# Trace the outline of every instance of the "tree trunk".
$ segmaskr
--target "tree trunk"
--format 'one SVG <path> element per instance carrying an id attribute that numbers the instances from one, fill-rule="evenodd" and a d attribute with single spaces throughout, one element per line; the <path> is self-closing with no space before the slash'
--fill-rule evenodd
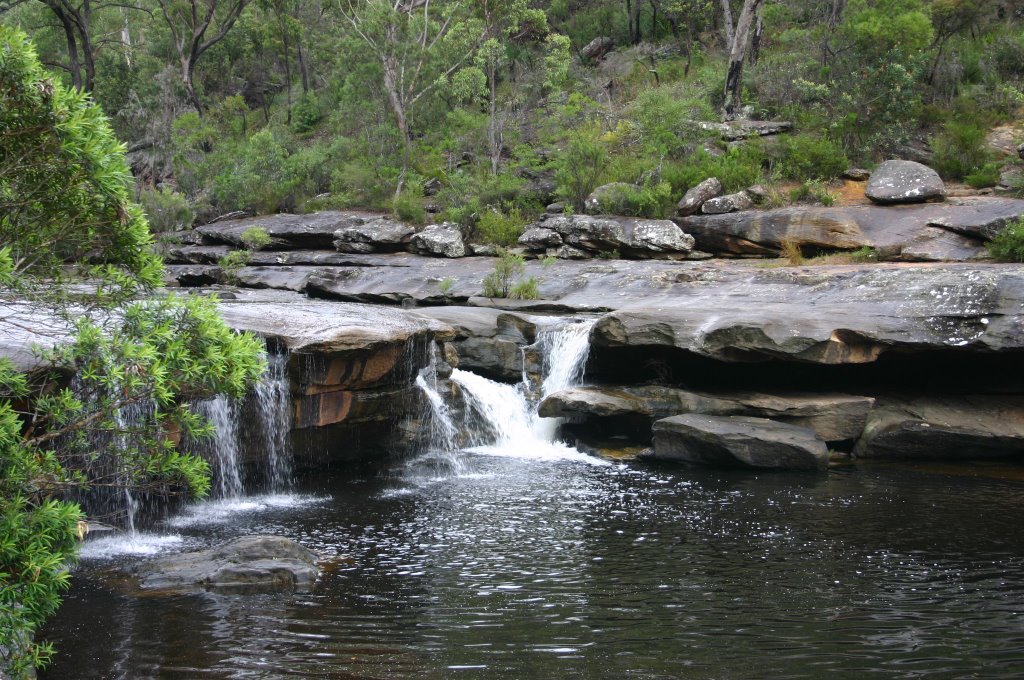
<path id="1" fill-rule="evenodd" d="M 73 25 L 69 17 L 55 4 L 49 4 L 51 9 L 61 23 L 64 31 L 67 45 L 69 63 L 68 67 L 71 74 L 73 88 L 82 90 L 81 66 L 79 60 L 79 55 L 76 38 Z"/>
<path id="2" fill-rule="evenodd" d="M 188 58 L 181 59 L 182 71 L 182 82 L 188 99 L 199 115 L 202 116 L 204 112 L 202 104 L 194 88 L 194 81 L 193 77 L 194 71 L 194 62 Z"/>
<path id="3" fill-rule="evenodd" d="M 752 66 L 758 62 L 764 29 L 764 24 L 761 16 L 758 16 L 756 20 L 753 36 L 752 37 L 749 58 L 749 64 Z"/>
<path id="4" fill-rule="evenodd" d="M 738 113 L 741 106 L 741 92 L 743 64 L 747 53 L 751 26 L 763 0 L 745 0 L 733 34 L 733 40 L 731 48 L 725 90 L 725 113 L 727 118 L 734 118 Z"/>
<path id="5" fill-rule="evenodd" d="M 300 39 L 296 46 L 297 58 L 300 73 L 302 89 L 304 94 L 308 93 L 310 88 L 309 81 L 309 75 L 307 62 L 300 37 Z"/>
<path id="6" fill-rule="evenodd" d="M 490 153 L 492 175 L 497 175 L 500 164 L 502 142 L 497 127 L 496 98 L 496 85 L 497 67 L 492 58 L 488 67 L 489 91 L 489 115 L 488 138 Z"/>
<path id="7" fill-rule="evenodd" d="M 722 8 L 725 39 L 726 48 L 731 48 L 734 42 L 734 23 L 731 10 L 730 0 L 719 0 Z"/>

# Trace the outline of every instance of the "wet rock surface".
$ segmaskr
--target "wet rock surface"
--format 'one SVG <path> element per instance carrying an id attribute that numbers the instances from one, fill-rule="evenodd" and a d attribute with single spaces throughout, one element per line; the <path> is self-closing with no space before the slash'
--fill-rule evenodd
<path id="1" fill-rule="evenodd" d="M 824 442 L 809 429 L 761 418 L 738 416 L 712 416 L 688 414 L 659 420 L 654 425 L 654 449 L 644 457 L 657 460 L 704 465 L 779 470 L 825 470 L 828 464 L 828 451 Z"/>
<path id="2" fill-rule="evenodd" d="M 1024 395 L 967 395 L 963 396 L 928 396 L 906 399 L 889 397 L 879 401 L 878 407 L 870 413 L 864 435 L 854 450 L 854 455 L 863 458 L 911 459 L 925 460 L 934 459 L 972 460 L 977 459 L 1024 459 Z"/>
<path id="3" fill-rule="evenodd" d="M 547 396 L 540 405 L 539 414 L 544 417 L 593 417 L 597 418 L 643 416 L 651 423 L 662 418 L 688 413 L 720 416 L 735 415 L 762 417 L 807 428 L 813 431 L 824 441 L 844 441 L 858 438 L 864 429 L 868 413 L 874 402 L 874 398 L 842 394 L 724 392 L 710 393 L 653 385 L 611 387 L 592 386 L 567 389 Z"/>
<path id="4" fill-rule="evenodd" d="M 133 573 L 141 590 L 169 592 L 213 591 L 228 594 L 287 593 L 310 590 L 318 576 L 315 554 L 291 539 L 278 536 L 245 536 L 231 541 L 217 548 L 156 558 L 135 567 Z"/>

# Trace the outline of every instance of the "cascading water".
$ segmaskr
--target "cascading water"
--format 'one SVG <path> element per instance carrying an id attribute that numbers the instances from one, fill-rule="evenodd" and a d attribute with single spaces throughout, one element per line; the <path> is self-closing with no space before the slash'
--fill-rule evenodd
<path id="1" fill-rule="evenodd" d="M 535 401 L 531 400 L 527 376 L 519 386 L 496 382 L 468 371 L 455 369 L 450 378 L 459 388 L 465 404 L 461 427 L 452 422 L 450 410 L 436 390 L 429 391 L 422 385 L 432 409 L 434 428 L 448 433 L 444 439 L 435 439 L 434 445 L 454 448 L 457 440 L 449 434 L 463 432 L 470 451 L 483 454 L 544 459 L 575 459 L 593 462 L 597 461 L 554 439 L 559 420 L 538 417 Z M 543 378 L 540 388 L 540 397 L 576 384 L 582 380 L 589 351 L 589 332 L 594 322 L 583 321 L 542 330 L 537 343 L 545 357 Z"/>
<path id="2" fill-rule="evenodd" d="M 268 482 L 271 491 L 285 490 L 291 485 L 292 473 L 292 454 L 289 444 L 289 434 L 291 427 L 291 408 L 287 367 L 288 357 L 287 353 L 270 353 L 267 358 L 268 366 L 266 373 L 254 390 L 254 397 L 266 453 Z"/>
<path id="3" fill-rule="evenodd" d="M 209 420 L 213 427 L 213 436 L 202 442 L 201 447 L 209 460 L 214 462 L 215 486 L 218 498 L 239 498 L 244 491 L 240 469 L 239 455 L 240 451 L 238 432 L 238 417 L 239 405 L 233 400 L 222 395 L 198 405 L 198 410 Z"/>

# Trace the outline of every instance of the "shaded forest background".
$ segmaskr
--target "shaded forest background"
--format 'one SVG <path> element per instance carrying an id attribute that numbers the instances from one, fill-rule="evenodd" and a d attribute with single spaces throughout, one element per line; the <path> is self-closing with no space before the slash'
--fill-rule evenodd
<path id="1" fill-rule="evenodd" d="M 1014 122 L 1024 101 L 1024 3 L 1017 0 L 84 0 L 1 0 L 0 20 L 28 31 L 46 66 L 99 102 L 125 144 L 153 229 L 167 231 L 235 210 L 261 212 L 356 208 L 392 211 L 410 222 L 450 220 L 498 234 L 513 233 L 555 198 L 578 205 L 595 186 L 615 181 L 632 185 L 620 212 L 664 216 L 687 188 L 714 174 L 730 192 L 756 183 L 825 182 L 849 168 L 895 156 L 927 161 L 947 178 L 991 187 L 1008 171 L 1004 161 L 991 156 L 984 137 L 994 126 Z M 793 121 L 794 133 L 769 140 L 727 145 L 703 123 L 721 121 L 724 115 Z"/>

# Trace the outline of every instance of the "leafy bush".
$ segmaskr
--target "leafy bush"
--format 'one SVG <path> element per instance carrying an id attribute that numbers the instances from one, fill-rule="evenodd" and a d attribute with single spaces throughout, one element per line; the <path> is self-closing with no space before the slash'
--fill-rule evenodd
<path id="1" fill-rule="evenodd" d="M 1009 224 L 992 239 L 987 245 L 990 255 L 998 261 L 1009 262 L 1024 262 L 1024 217 Z"/>
<path id="2" fill-rule="evenodd" d="M 191 206 L 185 196 L 168 188 L 144 189 L 140 194 L 140 202 L 147 216 L 150 229 L 153 233 L 167 233 L 186 229 L 193 223 L 194 213 Z"/>
<path id="3" fill-rule="evenodd" d="M 791 202 L 808 201 L 826 206 L 830 206 L 834 205 L 836 199 L 834 194 L 829 191 L 827 187 L 817 180 L 808 180 L 790 191 L 789 196 Z"/>
<path id="4" fill-rule="evenodd" d="M 241 269 L 247 266 L 251 260 L 252 254 L 250 250 L 234 250 L 219 258 L 218 264 L 222 271 L 227 282 L 234 284 L 239 284 L 239 279 L 238 275 Z"/>
<path id="5" fill-rule="evenodd" d="M 308 92 L 303 94 L 293 108 L 292 115 L 292 128 L 296 133 L 303 134 L 313 130 L 322 117 L 316 95 L 312 92 Z"/>
<path id="6" fill-rule="evenodd" d="M 609 189 L 607 193 L 601 196 L 600 205 L 600 213 L 607 214 L 653 218 L 662 218 L 672 209 L 672 186 L 667 182 L 660 182 L 653 185 L 639 186 L 628 184 L 618 184 Z"/>
<path id="7" fill-rule="evenodd" d="M 999 183 L 1001 176 L 1000 170 L 998 165 L 994 163 L 986 163 L 985 165 L 966 175 L 964 179 L 967 184 L 976 189 L 991 187 Z"/>
<path id="8" fill-rule="evenodd" d="M 407 193 L 404 193 L 395 200 L 393 209 L 396 216 L 401 220 L 409 223 L 421 225 L 426 223 L 427 218 L 427 214 L 421 197 L 412 195 Z"/>
<path id="9" fill-rule="evenodd" d="M 781 139 L 778 150 L 773 153 L 774 158 L 773 167 L 783 178 L 799 180 L 829 180 L 837 177 L 849 167 L 849 162 L 842 148 L 827 138 L 810 134 L 798 134 Z"/>
<path id="10" fill-rule="evenodd" d="M 523 232 L 526 222 L 518 210 L 514 209 L 507 214 L 492 210 L 487 210 L 480 215 L 476 225 L 476 232 L 482 240 L 486 243 L 502 246 L 510 246 L 515 244 Z"/>
<path id="11" fill-rule="evenodd" d="M 534 300 L 539 298 L 539 280 L 535 277 L 530 277 L 515 284 L 509 291 L 508 298 L 512 299 L 529 300 Z"/>
<path id="12" fill-rule="evenodd" d="M 268 246 L 272 243 L 272 238 L 265 228 L 258 226 L 252 226 L 243 231 L 240 238 L 243 244 L 248 250 L 253 251 L 260 250 Z"/>
<path id="13" fill-rule="evenodd" d="M 575 133 L 570 139 L 568 146 L 557 162 L 556 179 L 559 193 L 578 210 L 582 210 L 587 197 L 600 183 L 609 161 L 607 151 L 600 141 L 585 133 Z"/>
<path id="14" fill-rule="evenodd" d="M 732 193 L 746 188 L 756 183 L 761 175 L 764 152 L 759 144 L 749 142 L 737 148 L 732 148 L 721 156 L 714 157 L 702 149 L 684 162 L 665 162 L 662 171 L 662 179 L 670 184 L 673 195 L 679 195 L 708 178 L 717 177 L 721 182 L 726 193 Z"/>
<path id="15" fill-rule="evenodd" d="M 931 145 L 934 152 L 933 166 L 944 178 L 961 179 L 972 173 L 984 165 L 988 157 L 985 145 L 987 131 L 984 126 L 973 122 L 950 121 L 946 123 L 942 132 L 931 139 Z"/>
<path id="16" fill-rule="evenodd" d="M 499 249 L 498 256 L 494 269 L 486 275 L 483 281 L 483 296 L 491 298 L 508 298 L 514 287 L 514 280 L 525 271 L 525 259 L 520 255 L 511 253 L 504 249 Z"/>

